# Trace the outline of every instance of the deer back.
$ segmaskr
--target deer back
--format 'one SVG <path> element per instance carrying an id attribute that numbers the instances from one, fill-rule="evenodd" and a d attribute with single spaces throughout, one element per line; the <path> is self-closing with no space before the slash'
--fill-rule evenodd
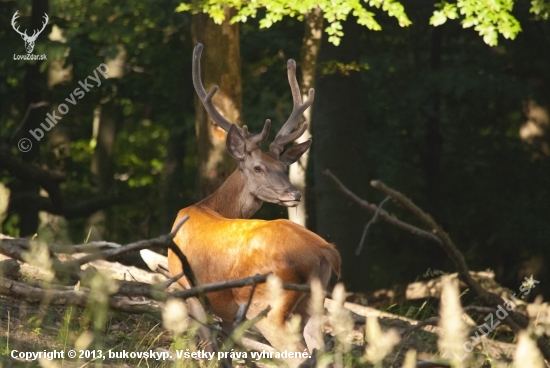
<path id="1" fill-rule="evenodd" d="M 323 262 L 328 263 L 334 272 L 339 276 L 341 262 L 339 254 L 333 246 L 314 233 L 288 220 L 283 219 L 270 221 L 242 219 L 226 219 L 206 206 L 194 205 L 181 210 L 176 221 L 188 215 L 189 219 L 174 238 L 175 243 L 179 246 L 188 259 L 199 284 L 242 278 L 257 274 L 274 273 L 285 282 L 302 284 L 309 282 L 312 277 L 317 277 Z M 170 269 L 180 262 L 174 254 L 169 254 Z"/>

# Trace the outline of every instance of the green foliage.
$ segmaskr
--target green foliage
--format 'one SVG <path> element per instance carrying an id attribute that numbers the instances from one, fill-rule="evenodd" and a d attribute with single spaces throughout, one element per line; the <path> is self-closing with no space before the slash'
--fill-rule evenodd
<path id="1" fill-rule="evenodd" d="M 291 1 L 287 2 L 275 0 L 247 1 L 239 0 L 231 0 L 209 1 L 204 0 L 190 3 L 181 3 L 175 11 L 190 11 L 194 13 L 201 12 L 207 13 L 218 25 L 226 19 L 227 14 L 223 7 L 235 8 L 238 13 L 231 18 L 231 23 L 240 22 L 245 23 L 250 18 L 255 18 L 260 9 L 265 9 L 264 17 L 260 21 L 260 28 L 269 28 L 275 23 L 280 21 L 286 16 L 294 17 L 300 20 L 309 12 L 318 7 L 323 10 L 323 15 L 328 24 L 324 31 L 329 35 L 329 42 L 339 46 L 340 40 L 344 35 L 341 22 L 351 15 L 357 17 L 357 23 L 377 32 L 382 29 L 380 25 L 375 19 L 375 14 L 364 7 L 361 0 L 343 0 L 333 1 L 323 0 Z M 455 3 L 451 3 L 444 0 L 435 5 L 436 9 L 428 22 L 435 27 L 443 24 L 449 19 L 453 20 L 462 17 L 461 23 L 464 29 L 473 27 L 488 45 L 495 47 L 498 43 L 498 34 L 507 39 L 514 39 L 521 30 L 521 25 L 512 13 L 515 0 L 459 0 Z M 380 9 L 396 19 L 401 27 L 409 26 L 411 22 L 401 2 L 393 0 L 370 0 L 365 2 L 369 7 Z M 545 0 L 532 0 L 530 12 L 546 20 L 550 13 L 550 4 Z"/>
<path id="2" fill-rule="evenodd" d="M 460 13 L 464 18 L 461 22 L 463 28 L 468 28 L 473 27 L 483 39 L 485 43 L 491 46 L 496 46 L 498 43 L 498 33 L 507 39 L 514 39 L 521 30 L 521 27 L 517 19 L 511 14 L 514 4 L 514 0 L 494 0 L 490 1 L 474 0 L 458 0 L 456 4 L 452 4 L 445 1 L 436 4 L 437 9 L 430 19 L 430 24 L 437 26 L 444 24 L 447 19 L 457 19 Z M 541 1 L 532 1 L 538 4 L 536 11 L 543 13 Z M 530 11 L 535 12 L 535 4 Z"/>
<path id="3" fill-rule="evenodd" d="M 325 31 L 329 36 L 329 42 L 338 45 L 343 34 L 341 22 L 351 15 L 356 16 L 359 24 L 376 31 L 381 30 L 381 25 L 374 19 L 375 14 L 364 7 L 361 0 L 317 0 L 291 1 L 287 2 L 275 0 L 247 1 L 238 0 L 224 0 L 219 2 L 208 1 L 202 1 L 190 3 L 181 3 L 175 11 L 190 11 L 194 13 L 201 12 L 207 13 L 217 24 L 221 24 L 226 18 L 224 7 L 236 8 L 237 14 L 230 19 L 231 23 L 240 22 L 244 23 L 250 18 L 255 18 L 260 9 L 265 9 L 265 16 L 259 21 L 260 28 L 269 28 L 275 23 L 281 21 L 286 15 L 302 20 L 305 15 L 318 7 L 323 11 L 323 15 L 328 24 Z M 400 26 L 405 27 L 411 24 L 403 6 L 400 2 L 393 0 L 368 0 L 367 4 L 371 7 L 381 9 L 390 16 L 396 18 Z"/>
<path id="4" fill-rule="evenodd" d="M 97 191 L 97 178 L 90 170 L 92 159 L 98 148 L 92 134 L 95 109 L 104 111 L 103 117 L 115 119 L 116 133 L 113 160 L 114 182 L 111 190 L 124 198 L 126 203 L 141 200 L 142 209 L 118 208 L 107 212 L 108 231 L 104 236 L 124 234 L 119 240 L 134 236 L 136 229 L 150 214 L 143 214 L 143 209 L 157 208 L 166 156 L 166 139 L 191 129 L 193 120 L 193 88 L 190 82 L 190 65 L 191 43 L 184 43 L 191 38 L 188 33 L 189 15 L 173 13 L 178 1 L 166 1 L 161 4 L 135 1 L 112 5 L 107 1 L 78 0 L 73 2 L 51 1 L 49 13 L 51 26 L 59 29 L 63 37 L 62 41 L 48 41 L 47 35 L 39 37 L 36 46 L 49 57 L 41 66 L 41 75 L 47 75 L 53 67 L 64 67 L 70 78 L 43 91 L 44 99 L 49 103 L 48 112 L 65 99 L 99 64 L 124 53 L 123 77 L 106 80 L 101 85 L 90 90 L 40 143 L 39 165 L 66 172 L 69 178 L 62 186 L 65 201 L 69 203 L 84 199 Z M 0 54 L 0 137 L 5 138 L 13 134 L 27 108 L 24 101 L 26 63 L 9 60 L 13 53 Z M 10 1 L 0 12 L 0 36 L 3 45 L 11 50 L 22 49 L 22 40 L 11 28 L 10 19 L 17 8 L 22 15 L 21 26 L 26 27 L 30 12 L 30 1 L 25 7 Z M 89 231 L 85 220 L 75 220 L 70 223 L 70 236 L 80 242 Z M 18 214 L 11 213 L 3 226 L 7 234 L 17 235 Z M 19 181 L 0 172 L 0 179 L 13 191 Z M 170 227 L 166 226 L 160 231 L 168 231 Z M 64 139 L 54 139 L 53 134 Z M 188 164 L 192 173 L 193 163 Z M 20 154 L 15 148 L 12 153 Z"/>
<path id="5" fill-rule="evenodd" d="M 364 63 L 360 64 L 354 61 L 350 63 L 344 63 L 334 60 L 326 62 L 320 65 L 322 73 L 326 75 L 330 74 L 334 74 L 338 73 L 346 76 L 350 74 L 350 72 L 355 71 L 368 70 L 369 68 L 368 63 Z"/>
<path id="6" fill-rule="evenodd" d="M 541 18 L 545 20 L 547 20 L 550 14 L 550 3 L 546 0 L 532 0 L 531 3 L 531 7 L 529 11 L 535 14 Z"/>

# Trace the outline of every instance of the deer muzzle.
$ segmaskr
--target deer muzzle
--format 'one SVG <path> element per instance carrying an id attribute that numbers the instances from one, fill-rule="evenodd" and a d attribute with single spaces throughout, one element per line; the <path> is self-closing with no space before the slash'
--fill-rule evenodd
<path id="1" fill-rule="evenodd" d="M 297 190 L 294 190 L 290 191 L 286 191 L 282 197 L 280 197 L 280 201 L 284 206 L 289 207 L 293 207 L 298 206 L 301 200 L 301 193 Z"/>

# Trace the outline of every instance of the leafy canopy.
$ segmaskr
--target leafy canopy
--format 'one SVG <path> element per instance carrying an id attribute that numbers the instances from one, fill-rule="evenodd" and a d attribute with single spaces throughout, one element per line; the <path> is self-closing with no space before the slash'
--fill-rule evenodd
<path id="1" fill-rule="evenodd" d="M 260 22 L 260 28 L 269 28 L 275 23 L 282 20 L 284 16 L 290 16 L 302 20 L 306 14 L 317 8 L 322 9 L 324 18 L 329 24 L 325 30 L 329 35 L 329 41 L 336 45 L 340 43 L 343 32 L 341 21 L 345 20 L 349 14 L 356 16 L 360 24 L 372 30 L 381 30 L 381 26 L 374 18 L 374 13 L 363 7 L 361 0 L 307 0 L 295 1 L 273 0 L 204 0 L 194 3 L 182 3 L 177 7 L 176 11 L 190 11 L 194 13 L 203 12 L 209 14 L 216 24 L 221 24 L 226 18 L 224 7 L 230 7 L 236 9 L 237 13 L 230 21 L 231 23 L 240 22 L 246 22 L 249 17 L 255 18 L 259 9 L 265 9 L 265 16 Z M 391 0 L 370 0 L 366 3 L 371 7 L 381 9 L 397 19 L 400 25 L 404 27 L 411 24 L 403 6 L 399 1 Z"/>
<path id="2" fill-rule="evenodd" d="M 344 35 L 341 22 L 350 14 L 356 17 L 359 24 L 376 31 L 381 30 L 381 25 L 374 19 L 374 13 L 364 7 L 361 0 L 305 0 L 297 1 L 275 0 L 202 0 L 191 3 L 182 2 L 175 11 L 190 11 L 194 13 L 203 12 L 209 14 L 217 24 L 221 24 L 227 17 L 223 7 L 230 7 L 237 10 L 237 14 L 230 19 L 230 23 L 241 22 L 246 22 L 249 17 L 255 18 L 259 9 L 265 9 L 265 17 L 260 20 L 260 28 L 267 28 L 279 21 L 285 16 L 295 17 L 301 20 L 308 13 L 317 8 L 321 9 L 328 26 L 325 30 L 329 36 L 329 41 L 337 46 Z M 459 0 L 455 3 L 451 3 L 444 0 L 435 5 L 436 9 L 430 19 L 430 24 L 434 26 L 442 25 L 449 19 L 456 19 L 463 17 L 461 23 L 464 29 L 473 27 L 488 45 L 497 46 L 499 33 L 507 39 L 514 39 L 521 30 L 520 23 L 511 13 L 516 0 Z M 404 7 L 398 0 L 365 0 L 365 5 L 383 10 L 390 16 L 396 18 L 400 26 L 404 27 L 411 24 Z M 547 19 L 550 13 L 550 3 L 546 0 L 531 0 L 530 12 L 543 19 Z"/>
<path id="3" fill-rule="evenodd" d="M 455 19 L 459 18 L 459 14 L 463 16 L 461 23 L 464 28 L 468 28 L 473 27 L 483 39 L 485 43 L 491 46 L 497 46 L 499 33 L 507 39 L 514 39 L 521 30 L 520 22 L 511 14 L 515 0 L 458 0 L 456 4 L 442 1 L 436 5 L 436 9 L 430 19 L 430 24 L 436 26 L 442 25 L 449 19 Z M 543 19 L 547 19 L 550 12 L 550 4 L 545 0 L 532 0 L 531 5 L 530 12 Z"/>

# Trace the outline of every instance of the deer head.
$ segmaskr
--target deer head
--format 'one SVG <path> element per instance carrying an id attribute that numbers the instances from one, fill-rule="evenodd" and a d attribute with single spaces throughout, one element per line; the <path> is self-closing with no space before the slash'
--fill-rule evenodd
<path id="1" fill-rule="evenodd" d="M 300 203 L 301 194 L 290 182 L 286 174 L 287 167 L 297 161 L 311 146 L 311 139 L 284 150 L 284 146 L 292 142 L 303 134 L 307 128 L 307 123 L 302 124 L 296 131 L 292 132 L 305 110 L 314 102 L 314 90 L 310 89 L 308 98 L 302 103 L 299 87 L 296 77 L 296 64 L 294 60 L 289 60 L 287 64 L 287 72 L 294 102 L 293 111 L 269 147 L 269 152 L 261 152 L 261 143 L 267 139 L 269 132 L 271 121 L 267 119 L 260 134 L 251 134 L 248 130 L 247 126 L 239 127 L 224 118 L 214 106 L 212 99 L 219 87 L 214 86 L 210 92 L 206 92 L 201 80 L 200 69 L 200 59 L 203 47 L 201 43 L 196 45 L 193 55 L 193 82 L 195 89 L 207 112 L 215 123 L 228 133 L 226 142 L 226 146 L 229 153 L 238 163 L 238 169 L 244 174 L 247 190 L 259 200 L 294 208 Z"/>
<path id="2" fill-rule="evenodd" d="M 43 22 L 42 29 L 38 30 L 34 30 L 33 34 L 30 36 L 27 35 L 27 31 L 23 32 L 19 31 L 19 25 L 16 29 L 16 20 L 19 16 L 17 15 L 19 11 L 15 11 L 17 12 L 13 15 L 11 23 L 14 30 L 21 35 L 25 43 L 25 46 L 27 53 L 32 53 L 35 45 L 35 42 L 38 36 L 45 28 L 47 24 L 49 19 L 46 13 L 44 15 L 45 21 Z"/>

